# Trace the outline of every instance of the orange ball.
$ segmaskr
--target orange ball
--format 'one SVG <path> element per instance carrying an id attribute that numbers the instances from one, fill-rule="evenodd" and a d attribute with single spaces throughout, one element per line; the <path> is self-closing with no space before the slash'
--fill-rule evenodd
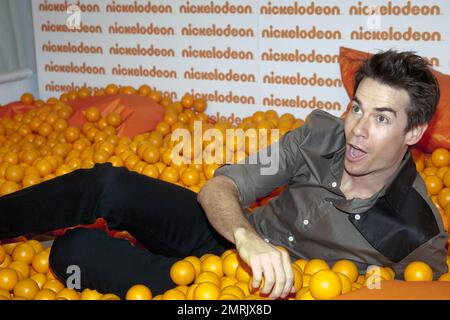
<path id="1" fill-rule="evenodd" d="M 158 90 L 155 90 L 151 91 L 148 95 L 148 97 L 157 103 L 160 103 L 162 99 L 162 92 Z"/>
<path id="2" fill-rule="evenodd" d="M 207 107 L 207 104 L 205 99 L 201 98 L 194 100 L 193 105 L 195 111 L 200 113 L 205 111 Z"/>
<path id="3" fill-rule="evenodd" d="M 185 185 L 191 187 L 189 186 L 197 185 L 200 179 L 200 175 L 198 171 L 194 169 L 190 168 L 188 168 L 184 170 L 181 176 L 181 180 Z"/>
<path id="4" fill-rule="evenodd" d="M 430 176 L 428 176 L 425 178 L 425 182 L 427 189 L 428 193 L 431 195 L 435 195 L 439 193 L 443 187 L 443 184 L 441 179 L 434 175 Z"/>
<path id="5" fill-rule="evenodd" d="M 221 294 L 220 289 L 216 284 L 209 282 L 205 282 L 201 283 L 195 288 L 193 296 L 195 300 L 218 300 Z"/>
<path id="6" fill-rule="evenodd" d="M 119 91 L 119 89 L 117 85 L 113 84 L 108 84 L 105 89 L 105 93 L 109 95 L 117 94 Z"/>
<path id="7" fill-rule="evenodd" d="M 88 288 L 85 288 L 81 293 L 80 299 L 83 300 L 100 300 L 103 295 L 97 291 L 96 290 L 92 290 Z"/>
<path id="8" fill-rule="evenodd" d="M 185 94 L 182 99 L 181 102 L 184 108 L 189 109 L 193 107 L 194 102 L 194 98 L 189 94 Z"/>
<path id="9" fill-rule="evenodd" d="M 32 266 L 34 270 L 40 273 L 47 273 L 49 269 L 49 254 L 51 254 L 47 251 L 44 251 L 36 255 L 32 261 Z"/>
<path id="10" fill-rule="evenodd" d="M 431 160 L 434 166 L 440 168 L 438 167 L 448 166 L 450 163 L 450 151 L 444 148 L 438 148 L 433 151 L 433 152 L 431 156 Z"/>
<path id="11" fill-rule="evenodd" d="M 195 279 L 196 275 L 196 271 L 194 267 L 189 261 L 181 260 L 176 262 L 172 265 L 172 266 L 170 270 L 170 276 L 173 282 L 178 285 L 190 285 Z"/>
<path id="12" fill-rule="evenodd" d="M 80 129 L 76 128 L 78 127 L 70 126 L 72 127 L 67 128 L 64 134 L 64 136 L 67 142 L 73 142 L 80 138 Z"/>
<path id="13" fill-rule="evenodd" d="M 4 248 L 0 245 L 0 266 L 1 266 L 5 259 L 7 254 Z"/>
<path id="14" fill-rule="evenodd" d="M 151 164 L 153 164 L 159 161 L 161 156 L 158 148 L 157 147 L 149 146 L 143 151 L 142 156 L 143 160 L 148 163 Z"/>
<path id="15" fill-rule="evenodd" d="M 237 269 L 239 265 L 239 261 L 238 256 L 236 253 L 231 253 L 226 256 L 227 257 L 222 258 L 222 268 L 223 272 L 226 276 L 235 277 Z"/>
<path id="16" fill-rule="evenodd" d="M 24 171 L 21 165 L 12 165 L 7 168 L 5 173 L 5 177 L 8 181 L 17 182 L 15 183 L 21 182 L 24 176 Z"/>
<path id="17" fill-rule="evenodd" d="M 356 281 L 359 275 L 359 273 L 358 268 L 355 263 L 349 260 L 340 260 L 334 264 L 331 270 L 337 273 L 340 273 L 346 276 L 350 279 L 352 283 Z"/>
<path id="18" fill-rule="evenodd" d="M 427 264 L 421 261 L 415 261 L 411 263 L 405 268 L 404 275 L 404 279 L 407 281 L 432 281 L 433 279 L 433 272 L 430 266 Z"/>
<path id="19" fill-rule="evenodd" d="M 209 271 L 214 273 L 218 275 L 220 279 L 223 275 L 224 275 L 222 267 L 222 259 L 218 256 L 214 255 L 210 255 L 202 261 L 202 272 Z"/>
<path id="20" fill-rule="evenodd" d="M 32 94 L 30 93 L 26 93 L 21 96 L 21 102 L 25 104 L 29 105 L 33 104 L 34 100 L 34 98 Z"/>
<path id="21" fill-rule="evenodd" d="M 17 283 L 14 288 L 14 295 L 18 297 L 22 297 L 30 300 L 34 298 L 35 296 L 40 290 L 38 285 L 34 280 L 30 279 L 24 279 L 17 282 Z"/>
<path id="22" fill-rule="evenodd" d="M 167 182 L 174 183 L 178 182 L 180 177 L 179 176 L 179 172 L 175 168 L 169 167 L 165 167 L 167 168 L 164 168 L 160 176 L 160 179 Z"/>
<path id="23" fill-rule="evenodd" d="M 321 300 L 330 299 L 339 295 L 342 293 L 342 283 L 340 277 L 334 272 L 330 270 L 322 270 L 312 274 L 309 285 L 311 296 L 317 300 Z"/>
<path id="24" fill-rule="evenodd" d="M 55 300 L 56 296 L 56 293 L 51 290 L 47 289 L 45 289 L 40 291 L 34 296 L 34 300 Z"/>
<path id="25" fill-rule="evenodd" d="M 19 245 L 13 250 L 12 257 L 14 261 L 21 261 L 27 264 L 30 264 L 33 260 L 36 254 L 34 248 L 30 245 L 26 243 L 24 243 Z"/>
<path id="26" fill-rule="evenodd" d="M 111 112 L 111 113 L 107 115 L 106 120 L 107 123 L 111 126 L 115 128 L 116 128 L 121 124 L 122 120 L 121 115 L 115 112 Z"/>
<path id="27" fill-rule="evenodd" d="M 90 122 L 95 122 L 99 120 L 101 115 L 99 109 L 95 107 L 90 107 L 85 111 L 85 115 L 86 119 Z"/>
<path id="28" fill-rule="evenodd" d="M 64 288 L 56 294 L 56 300 L 60 299 L 69 300 L 80 300 L 80 294 L 76 291 L 73 289 L 68 288 Z"/>
<path id="29" fill-rule="evenodd" d="M 19 281 L 19 277 L 16 271 L 12 269 L 8 268 L 7 268 L 0 270 L 0 289 L 3 289 L 9 291 L 13 290 L 13 289 L 18 281 Z"/>
<path id="30" fill-rule="evenodd" d="M 324 260 L 318 259 L 312 259 L 307 262 L 303 271 L 303 273 L 308 275 L 312 275 L 319 271 L 324 270 L 329 270 L 329 266 L 328 265 Z"/>
<path id="31" fill-rule="evenodd" d="M 133 286 L 127 291 L 126 296 L 126 300 L 151 300 L 152 298 L 152 293 L 150 289 L 146 286 L 141 284 L 138 284 Z"/>
<path id="32" fill-rule="evenodd" d="M 162 300 L 184 300 L 186 299 L 186 295 L 184 293 L 177 289 L 171 289 L 167 291 L 162 295 Z"/>

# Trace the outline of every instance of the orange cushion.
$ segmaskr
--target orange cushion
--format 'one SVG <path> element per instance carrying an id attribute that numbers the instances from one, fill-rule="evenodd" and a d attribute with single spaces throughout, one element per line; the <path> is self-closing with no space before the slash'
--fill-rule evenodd
<path id="1" fill-rule="evenodd" d="M 382 281 L 380 284 L 380 289 L 370 289 L 366 287 L 351 292 L 335 298 L 335 300 L 450 300 L 450 282 L 437 281 L 431 282 L 408 282 L 396 280 L 390 281 Z"/>
<path id="2" fill-rule="evenodd" d="M 118 136 L 124 136 L 133 137 L 138 134 L 152 130 L 156 127 L 157 123 L 163 119 L 164 113 L 164 108 L 150 98 L 136 95 L 117 94 L 119 95 L 98 96 L 81 98 L 66 103 L 73 107 L 74 113 L 68 121 L 70 125 L 80 127 L 86 122 L 84 114 L 86 109 L 92 106 L 96 107 L 101 111 L 102 117 L 112 112 L 116 112 L 120 114 L 122 118 L 122 124 L 116 129 Z M 20 102 L 14 102 L 0 108 L 0 117 L 12 117 L 17 114 L 27 112 L 35 107 L 32 105 L 27 105 Z"/>
<path id="3" fill-rule="evenodd" d="M 436 113 L 427 130 L 418 145 L 423 151 L 431 153 L 436 147 L 442 147 L 450 149 L 450 76 L 434 70 L 432 71 L 437 78 L 439 83 L 441 95 Z M 352 98 L 354 85 L 354 78 L 357 71 L 364 60 L 371 57 L 370 53 L 360 51 L 344 47 L 340 47 L 340 67 L 342 80 L 346 91 L 350 98 Z M 348 112 L 349 108 L 343 114 L 345 115 Z"/>
<path id="4" fill-rule="evenodd" d="M 119 95 L 101 96 L 97 96 L 73 100 L 68 102 L 74 109 L 74 113 L 69 120 L 69 125 L 80 126 L 85 122 L 85 111 L 90 107 L 95 106 L 101 111 L 102 117 L 112 112 L 116 112 L 120 114 L 122 118 L 122 123 L 116 130 L 118 136 L 124 136 L 133 137 L 138 134 L 152 130 L 156 127 L 157 123 L 163 119 L 164 113 L 164 108 L 150 98 L 136 95 L 117 94 Z"/>

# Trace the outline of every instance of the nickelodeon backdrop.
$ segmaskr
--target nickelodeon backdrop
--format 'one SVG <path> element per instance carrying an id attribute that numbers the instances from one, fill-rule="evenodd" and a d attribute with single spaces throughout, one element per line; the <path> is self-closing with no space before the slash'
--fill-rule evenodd
<path id="1" fill-rule="evenodd" d="M 439 72 L 450 73 L 450 1 L 431 0 L 395 1 L 358 1 L 354 0 L 332 1 L 291 1 L 285 0 L 261 1 L 164 1 L 126 0 L 78 1 L 32 0 L 40 94 L 43 99 L 85 86 L 94 89 L 112 83 L 137 86 L 148 83 L 176 101 L 187 92 L 207 98 L 209 115 L 216 117 L 225 116 L 237 124 L 243 116 L 259 110 L 275 109 L 279 114 L 289 112 L 303 118 L 314 109 L 322 109 L 336 115 L 341 115 L 349 101 L 341 80 L 339 65 L 339 47 L 344 46 L 370 52 L 392 48 L 400 50 L 412 50 L 427 58 Z"/>

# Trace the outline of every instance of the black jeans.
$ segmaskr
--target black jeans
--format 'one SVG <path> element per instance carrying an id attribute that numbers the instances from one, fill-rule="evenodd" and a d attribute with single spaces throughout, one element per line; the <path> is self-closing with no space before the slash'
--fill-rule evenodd
<path id="1" fill-rule="evenodd" d="M 38 234 L 61 228 L 91 224 L 101 217 L 105 219 L 110 230 L 128 230 L 147 250 L 134 247 L 126 240 L 109 237 L 103 230 L 80 228 L 68 230 L 65 235 L 56 239 L 52 247 L 50 258 L 50 264 L 53 271 L 61 280 L 66 281 L 73 271 L 67 272 L 69 266 L 78 266 L 81 273 L 81 289 L 88 288 L 95 289 L 103 293 L 114 293 L 124 298 L 128 288 L 135 284 L 144 284 L 150 287 L 155 295 L 175 286 L 169 276 L 170 267 L 176 261 L 190 255 L 200 256 L 206 253 L 220 254 L 232 245 L 212 228 L 196 198 L 196 194 L 190 190 L 156 179 L 149 178 L 122 167 L 117 168 L 108 163 L 95 165 L 93 169 L 81 169 L 0 198 L 0 240 L 26 234 Z"/>

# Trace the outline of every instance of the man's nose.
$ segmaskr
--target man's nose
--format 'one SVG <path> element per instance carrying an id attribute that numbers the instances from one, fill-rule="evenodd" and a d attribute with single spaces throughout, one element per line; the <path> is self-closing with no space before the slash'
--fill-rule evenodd
<path id="1" fill-rule="evenodd" d="M 361 117 L 355 124 L 353 127 L 352 132 L 355 136 L 366 138 L 368 137 L 368 125 L 369 127 L 368 119 L 364 118 L 366 117 Z"/>

